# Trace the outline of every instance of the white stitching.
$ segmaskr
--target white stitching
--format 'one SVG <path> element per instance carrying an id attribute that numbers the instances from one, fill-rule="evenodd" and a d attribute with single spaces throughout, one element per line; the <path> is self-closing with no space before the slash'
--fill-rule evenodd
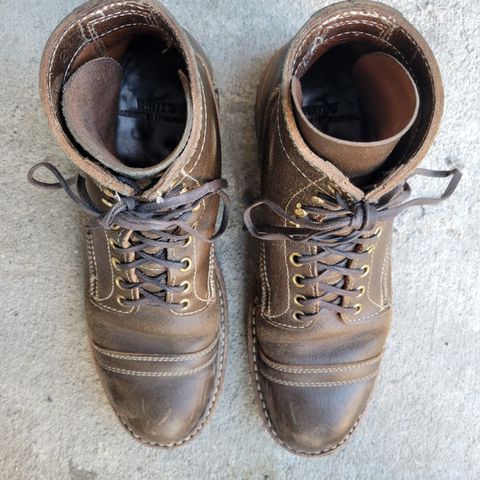
<path id="1" fill-rule="evenodd" d="M 171 447 L 178 446 L 183 444 L 198 434 L 202 429 L 209 418 L 211 412 L 215 404 L 218 393 L 222 382 L 221 381 L 224 368 L 225 336 L 225 309 L 222 289 L 217 280 L 220 303 L 221 329 L 222 334 L 221 339 L 221 351 L 217 354 L 220 359 L 216 381 L 217 384 L 209 405 L 207 411 L 195 430 L 189 435 L 182 440 L 165 444 L 161 444 L 149 441 L 144 439 L 134 432 L 115 409 L 117 415 L 127 430 L 136 438 L 143 443 L 150 445 L 162 447 Z"/>
<path id="2" fill-rule="evenodd" d="M 118 309 L 101 303 L 97 303 L 94 299 L 90 298 L 90 302 L 97 307 L 108 312 L 109 312 L 113 311 L 124 315 L 133 313 L 135 309 L 135 307 L 131 307 L 131 309 L 126 311 L 123 311 Z"/>
<path id="3" fill-rule="evenodd" d="M 271 368 L 285 373 L 320 373 L 343 372 L 360 369 L 379 363 L 381 360 L 381 356 L 376 357 L 368 360 L 349 365 L 341 366 L 328 366 L 311 368 L 313 367 L 286 367 L 274 362 L 267 357 L 260 351 L 261 360 Z"/>
<path id="4" fill-rule="evenodd" d="M 389 294 L 387 285 L 388 279 L 386 272 L 391 260 L 391 240 L 390 238 L 387 246 L 387 250 L 381 275 L 382 282 L 382 304 L 385 306 L 389 304 L 390 302 Z"/>
<path id="5" fill-rule="evenodd" d="M 296 76 L 305 66 L 315 52 L 318 45 L 319 41 L 325 43 L 336 36 L 325 39 L 324 37 L 333 29 L 348 25 L 353 25 L 357 26 L 360 24 L 376 27 L 383 31 L 385 26 L 381 24 L 365 20 L 360 20 L 356 21 L 349 21 L 337 23 L 333 25 L 327 26 L 330 20 L 315 28 L 307 35 L 298 49 L 297 54 L 304 48 L 307 42 L 311 42 L 314 36 L 315 38 L 312 45 L 307 51 L 300 55 L 296 55 L 294 61 L 296 62 L 300 60 L 295 71 Z M 316 36 L 322 29 L 321 36 Z"/>
<path id="6" fill-rule="evenodd" d="M 252 327 L 252 347 L 253 373 L 257 389 L 257 394 L 262 406 L 262 410 L 268 429 L 274 438 L 287 449 L 295 453 L 301 453 L 309 456 L 323 454 L 334 451 L 336 449 L 346 442 L 355 430 L 359 422 L 363 412 L 359 416 L 346 435 L 340 442 L 331 447 L 314 452 L 301 452 L 292 447 L 281 439 L 274 428 L 269 416 L 267 408 L 264 399 L 260 384 L 260 380 L 258 374 L 258 369 L 256 355 L 256 331 L 255 314 L 256 316 L 255 308 L 253 308 L 251 317 Z"/>
<path id="7" fill-rule="evenodd" d="M 107 233 L 105 229 L 103 229 L 104 234 L 106 241 L 108 256 L 108 263 L 111 273 L 111 289 L 109 293 L 106 297 L 102 298 L 98 298 L 98 281 L 97 284 L 97 297 L 94 299 L 99 302 L 102 302 L 111 298 L 114 292 L 114 273 L 112 263 L 111 249 Z M 95 256 L 95 249 L 93 244 L 93 249 L 92 247 L 94 258 Z"/>
<path id="8" fill-rule="evenodd" d="M 262 375 L 267 379 L 275 383 L 289 386 L 310 387 L 315 387 L 319 388 L 332 387 L 360 383 L 373 379 L 377 376 L 378 370 L 366 376 L 355 379 L 345 380 L 340 381 L 322 382 L 298 382 L 288 381 L 276 378 L 269 375 L 261 368 L 259 370 Z"/>
<path id="9" fill-rule="evenodd" d="M 384 20 L 388 24 L 393 25 L 408 38 L 415 48 L 415 52 L 409 63 L 404 56 L 395 46 L 381 36 L 375 36 L 366 32 L 347 32 L 328 38 L 325 43 L 339 36 L 351 34 L 356 36 L 363 35 L 371 37 L 378 41 L 387 45 L 395 51 L 403 60 L 407 66 L 411 63 L 418 54 L 423 58 L 424 65 L 428 72 L 428 77 L 430 81 L 431 92 L 430 93 L 430 99 L 433 105 L 435 104 L 433 79 L 429 63 L 426 58 L 422 50 L 412 36 L 401 26 L 395 23 L 394 18 L 388 18 L 382 15 L 372 12 L 361 11 L 355 12 L 349 11 L 348 16 L 356 13 Z M 330 22 L 348 15 L 346 14 L 341 14 L 329 19 L 313 31 L 317 32 Z M 408 151 L 416 137 L 420 126 L 420 122 L 418 122 L 415 131 L 411 136 L 410 144 L 405 148 Z M 293 61 L 297 61 L 300 56 L 299 52 L 307 40 L 312 38 L 311 34 L 302 42 Z M 391 174 L 385 178 L 384 183 L 389 182 L 392 177 L 400 169 L 394 169 Z M 418 148 L 409 157 L 413 157 L 417 154 L 422 142 L 418 142 Z M 359 20 L 355 24 L 370 24 L 371 22 Z M 335 26 L 340 26 L 345 24 L 345 22 L 325 29 L 325 33 Z M 409 71 L 417 84 L 418 84 L 414 71 Z M 295 73 L 298 73 L 299 66 L 298 66 Z M 380 28 L 382 24 L 377 25 Z"/>
<path id="10" fill-rule="evenodd" d="M 86 234 L 86 239 L 87 253 L 89 268 L 89 296 L 95 299 L 98 295 L 97 284 L 97 267 L 93 250 L 93 242 L 92 235 L 89 231 Z"/>
<path id="11" fill-rule="evenodd" d="M 139 354 L 122 353 L 111 351 L 103 348 L 93 343 L 92 344 L 94 349 L 101 354 L 108 357 L 123 360 L 146 362 L 182 362 L 196 359 L 206 355 L 214 349 L 218 343 L 218 337 L 206 348 L 196 353 L 167 356 L 162 356 L 147 354 L 137 355 Z"/>
<path id="12" fill-rule="evenodd" d="M 216 357 L 214 356 L 204 364 L 200 366 L 193 369 L 180 371 L 166 372 L 162 371 L 158 372 L 154 371 L 141 371 L 131 370 L 110 366 L 98 361 L 99 366 L 105 370 L 115 373 L 133 376 L 148 377 L 168 377 L 185 376 L 193 374 L 198 372 L 206 368 L 212 364 Z"/>

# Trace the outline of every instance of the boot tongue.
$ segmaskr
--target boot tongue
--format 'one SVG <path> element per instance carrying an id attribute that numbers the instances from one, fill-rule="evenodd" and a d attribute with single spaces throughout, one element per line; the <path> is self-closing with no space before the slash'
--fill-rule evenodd
<path id="1" fill-rule="evenodd" d="M 419 106 L 419 96 L 414 82 L 407 70 L 392 56 L 377 51 L 361 57 L 353 64 L 352 77 L 364 115 L 365 121 L 368 125 L 368 141 L 356 142 L 333 137 L 319 130 L 309 121 L 304 112 L 302 86 L 299 79 L 294 76 L 292 80 L 292 94 L 295 114 L 299 130 L 309 147 L 318 155 L 332 163 L 347 176 L 353 179 L 371 173 L 382 165 L 404 134 L 409 130 L 416 118 Z"/>
<path id="2" fill-rule="evenodd" d="M 191 124 L 188 120 L 183 137 L 173 153 L 152 167 L 144 168 L 133 168 L 126 165 L 116 156 L 115 138 L 117 125 L 119 97 L 123 73 L 121 65 L 114 58 L 102 57 L 85 63 L 79 68 L 75 72 L 65 84 L 63 92 L 63 114 L 68 128 L 77 143 L 97 161 L 109 169 L 119 174 L 138 179 L 151 178 L 160 174 L 173 162 L 176 156 L 174 152 L 180 152 L 184 148 L 189 136 Z M 186 95 L 188 90 L 187 85 L 188 81 L 185 75 L 179 71 L 179 75 Z M 187 97 L 187 110 L 191 109 L 191 103 Z M 187 117 L 192 113 L 187 111 Z"/>

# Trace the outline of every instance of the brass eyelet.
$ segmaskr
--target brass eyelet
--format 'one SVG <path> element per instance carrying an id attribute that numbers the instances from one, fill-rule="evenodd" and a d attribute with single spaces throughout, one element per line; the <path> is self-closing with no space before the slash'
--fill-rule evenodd
<path id="1" fill-rule="evenodd" d="M 361 268 L 361 269 L 363 272 L 361 276 L 359 277 L 362 278 L 369 274 L 370 269 L 369 265 L 363 265 Z"/>
<path id="2" fill-rule="evenodd" d="M 303 265 L 296 259 L 301 258 L 301 255 L 297 252 L 293 252 L 288 256 L 290 264 L 296 267 L 300 267 Z"/>
<path id="3" fill-rule="evenodd" d="M 118 276 L 116 277 L 115 278 L 115 284 L 117 287 L 118 288 L 122 290 L 126 290 L 124 286 L 122 286 L 122 282 L 124 282 L 124 279 L 122 277 Z"/>
<path id="4" fill-rule="evenodd" d="M 301 203 L 297 203 L 296 205 L 295 212 L 294 212 L 296 217 L 302 218 L 306 216 L 307 216 L 307 212 L 303 209 L 303 205 Z"/>
<path id="5" fill-rule="evenodd" d="M 111 263 L 114 269 L 118 271 L 122 271 L 119 267 L 119 266 L 121 263 L 119 259 L 115 257 L 112 257 L 111 259 Z"/>
<path id="6" fill-rule="evenodd" d="M 115 193 L 111 190 L 105 187 L 100 190 L 108 197 L 113 198 L 115 197 Z"/>
<path id="7" fill-rule="evenodd" d="M 183 264 L 186 264 L 186 266 L 180 269 L 180 271 L 185 272 L 189 271 L 190 270 L 192 266 L 192 262 L 191 258 L 187 257 L 186 257 L 181 260 L 182 265 Z"/>
<path id="8" fill-rule="evenodd" d="M 189 308 L 190 304 L 190 300 L 186 299 L 182 299 L 180 302 L 181 305 L 183 305 L 182 310 L 185 310 Z"/>
<path id="9" fill-rule="evenodd" d="M 303 306 L 301 302 L 306 300 L 306 297 L 302 295 L 295 295 L 294 300 L 294 304 L 300 307 L 304 307 Z"/>
<path id="10" fill-rule="evenodd" d="M 116 300 L 119 305 L 123 307 L 125 307 L 125 304 L 123 302 L 127 299 L 123 296 L 119 295 L 120 296 L 117 296 Z"/>
<path id="11" fill-rule="evenodd" d="M 113 203 L 108 201 L 107 199 L 102 197 L 101 200 L 103 204 L 110 208 L 113 207 Z"/>
<path id="12" fill-rule="evenodd" d="M 301 321 L 301 317 L 305 316 L 304 315 L 303 313 L 299 311 L 296 311 L 292 313 L 292 318 L 296 321 Z"/>
<path id="13" fill-rule="evenodd" d="M 192 210 L 193 212 L 197 212 L 201 209 L 202 205 L 201 202 L 197 204 Z"/>
<path id="14" fill-rule="evenodd" d="M 117 231 L 118 230 L 121 228 L 120 225 L 116 224 L 114 224 L 111 226 L 111 230 Z"/>
<path id="15" fill-rule="evenodd" d="M 355 314 L 356 315 L 357 315 L 361 312 L 363 307 L 362 306 L 361 304 L 356 304 L 355 306 L 354 304 Z"/>
<path id="16" fill-rule="evenodd" d="M 300 282 L 306 278 L 303 275 L 299 274 L 295 274 L 294 276 L 293 274 L 292 280 L 296 287 L 302 288 L 306 286 Z"/>
<path id="17" fill-rule="evenodd" d="M 188 247 L 191 244 L 193 239 L 191 235 L 189 235 L 186 240 L 185 244 L 181 247 L 184 248 Z"/>
<path id="18" fill-rule="evenodd" d="M 372 244 L 368 246 L 364 251 L 365 252 L 369 254 L 374 250 L 375 246 L 376 245 Z"/>
<path id="19" fill-rule="evenodd" d="M 319 197 L 314 195 L 314 196 L 311 197 L 311 200 L 313 204 L 320 205 L 324 204 L 324 200 Z"/>
<path id="20" fill-rule="evenodd" d="M 357 291 L 358 292 L 359 292 L 357 296 L 358 298 L 363 296 L 366 290 L 364 286 L 361 286 L 356 289 Z"/>
<path id="21" fill-rule="evenodd" d="M 381 238 L 380 237 L 383 231 L 383 227 L 379 227 L 375 230 L 374 234 L 377 238 Z"/>
<path id="22" fill-rule="evenodd" d="M 186 293 L 190 291 L 191 287 L 191 285 L 189 281 L 184 281 L 180 283 L 181 284 L 179 285 L 184 287 L 184 289 L 183 293 Z"/>
<path id="23" fill-rule="evenodd" d="M 118 244 L 114 238 L 110 238 L 109 237 L 108 242 L 110 246 L 111 247 L 115 249 L 121 248 L 121 245 Z"/>

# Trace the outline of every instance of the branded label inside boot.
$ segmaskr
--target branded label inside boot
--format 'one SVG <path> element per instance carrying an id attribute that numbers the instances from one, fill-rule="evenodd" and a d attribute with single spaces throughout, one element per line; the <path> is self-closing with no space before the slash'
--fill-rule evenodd
<path id="1" fill-rule="evenodd" d="M 167 157 L 177 146 L 185 129 L 187 113 L 186 97 L 177 71 L 186 69 L 178 51 L 170 48 L 159 38 L 146 36 L 135 39 L 130 45 L 120 62 L 124 72 L 119 98 L 119 104 L 116 133 L 116 149 L 118 157 L 127 165 L 133 167 L 147 167 L 157 164 Z"/>
<path id="2" fill-rule="evenodd" d="M 341 47 L 337 47 L 327 52 L 316 61 L 305 74 L 301 80 L 303 96 L 303 111 L 310 122 L 319 130 L 335 138 L 352 141 L 366 141 L 366 131 L 363 112 L 357 96 L 357 92 L 352 77 L 352 66 L 356 58 L 349 53 L 347 49 Z"/>

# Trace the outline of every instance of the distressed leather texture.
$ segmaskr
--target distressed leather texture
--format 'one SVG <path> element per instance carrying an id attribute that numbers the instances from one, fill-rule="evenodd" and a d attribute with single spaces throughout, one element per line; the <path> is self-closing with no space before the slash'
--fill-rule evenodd
<path id="1" fill-rule="evenodd" d="M 184 309 L 178 310 L 143 304 L 135 306 L 125 305 L 121 299 L 138 300 L 138 290 L 121 288 L 123 281 L 138 282 L 135 270 L 122 271 L 116 270 L 115 259 L 123 263 L 134 261 L 134 253 L 117 254 L 112 246 L 128 247 L 132 232 L 121 228 L 92 228 L 93 219 L 87 216 L 85 222 L 87 284 L 86 311 L 93 354 L 103 386 L 114 409 L 123 424 L 136 438 L 149 445 L 168 447 L 181 445 L 196 435 L 206 423 L 218 398 L 223 378 L 226 344 L 227 305 L 225 289 L 212 244 L 193 237 L 184 246 L 167 249 L 167 259 L 180 261 L 188 258 L 185 268 L 168 270 L 168 285 L 186 285 L 185 293 L 167 293 L 166 301 L 172 303 L 188 301 Z M 158 3 L 147 1 L 89 1 L 71 13 L 53 32 L 44 50 L 40 74 L 41 97 L 51 129 L 60 145 L 87 181 L 88 193 L 97 206 L 106 210 L 115 200 L 115 194 L 134 195 L 132 186 L 113 170 L 89 155 L 77 144 L 66 126 L 62 112 L 62 93 L 67 82 L 82 65 L 94 59 L 106 57 L 118 59 L 131 39 L 139 35 L 161 35 L 180 51 L 186 64 L 187 92 L 190 101 L 188 125 L 190 133 L 182 149 L 168 168 L 161 173 L 153 167 L 138 171 L 133 176 L 154 183 L 141 194 L 145 201 L 154 201 L 179 184 L 186 192 L 219 177 L 221 172 L 217 100 L 209 62 L 198 45 Z M 190 223 L 207 236 L 213 233 L 219 207 L 218 198 L 208 197 L 194 212 Z M 157 266 L 151 266 L 150 275 Z"/>
<path id="2" fill-rule="evenodd" d="M 304 205 L 311 204 L 319 192 L 334 197 L 337 193 L 348 202 L 367 201 L 373 203 L 405 182 L 427 152 L 437 131 L 443 107 L 443 89 L 436 61 L 424 39 L 397 11 L 381 3 L 360 0 L 335 4 L 316 13 L 290 42 L 273 56 L 260 83 L 257 96 L 256 117 L 262 176 L 261 197 L 276 202 L 288 215 L 295 217 Z M 376 223 L 369 234 L 378 237 L 365 259 L 350 261 L 349 268 L 365 268 L 365 275 L 347 278 L 347 288 L 363 292 L 358 298 L 345 297 L 341 306 L 348 307 L 359 305 L 357 313 L 339 313 L 313 305 L 302 309 L 296 303 L 297 296 L 319 297 L 318 285 L 297 285 L 298 275 L 308 278 L 318 276 L 316 263 L 297 265 L 288 259 L 292 254 L 313 255 L 319 252 L 310 244 L 287 240 L 260 241 L 257 279 L 249 323 L 249 351 L 254 383 L 265 424 L 273 437 L 292 453 L 310 456 L 328 454 L 338 450 L 354 432 L 364 412 L 376 381 L 392 318 L 391 265 L 392 220 Z M 314 153 L 300 133 L 295 117 L 292 95 L 292 78 L 300 78 L 323 53 L 334 46 L 348 42 L 362 42 L 364 53 L 382 52 L 392 56 L 408 70 L 418 90 L 420 106 L 415 122 L 397 144 L 370 184 L 362 189 L 357 186 L 330 162 Z M 264 212 L 265 224 L 284 227 L 286 222 L 271 213 Z M 309 314 L 308 319 L 295 314 L 299 310 Z M 368 155 L 368 145 L 361 153 Z M 377 155 L 372 146 L 370 155 Z"/>

